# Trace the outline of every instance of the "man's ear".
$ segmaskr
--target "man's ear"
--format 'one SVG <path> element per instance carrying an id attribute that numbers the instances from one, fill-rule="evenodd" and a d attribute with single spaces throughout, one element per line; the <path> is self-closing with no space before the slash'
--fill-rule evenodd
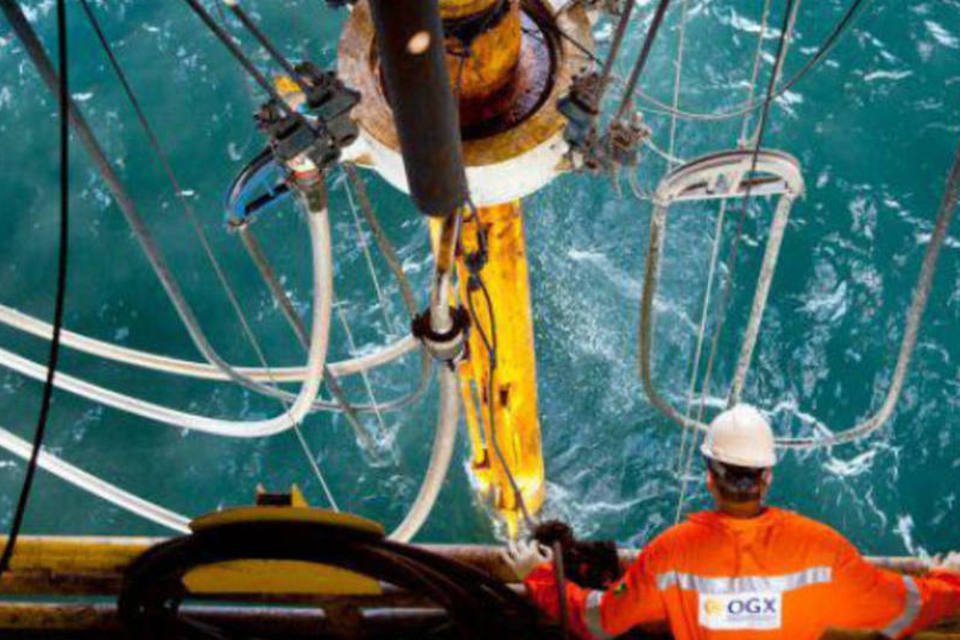
<path id="1" fill-rule="evenodd" d="M 763 474 L 763 481 L 767 488 L 771 486 L 773 478 L 773 473 L 772 468 L 767 468 Z"/>

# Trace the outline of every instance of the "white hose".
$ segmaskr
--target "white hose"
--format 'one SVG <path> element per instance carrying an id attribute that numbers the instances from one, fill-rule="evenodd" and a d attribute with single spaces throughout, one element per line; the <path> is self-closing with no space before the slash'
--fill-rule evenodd
<path id="1" fill-rule="evenodd" d="M 52 474 L 77 487 L 157 524 L 182 533 L 189 533 L 189 522 L 188 518 L 123 490 L 66 462 L 41 448 L 38 458 L 38 465 Z M 31 458 L 32 444 L 0 427 L 0 447 L 25 460 Z"/>
<path id="2" fill-rule="evenodd" d="M 300 423 L 309 412 L 319 391 L 328 343 L 332 295 L 332 263 L 328 214 L 325 208 L 319 211 L 305 213 L 310 232 L 313 261 L 313 313 L 306 376 L 294 403 L 282 413 L 272 418 L 255 421 L 237 421 L 216 419 L 177 410 L 113 391 L 57 371 L 53 379 L 56 387 L 122 411 L 174 426 L 227 437 L 248 438 L 270 436 L 287 430 Z M 0 349 L 0 364 L 26 376 L 42 381 L 46 375 L 46 368 L 7 350 Z"/>
<path id="3" fill-rule="evenodd" d="M 401 542 L 409 542 L 425 522 L 435 504 L 450 466 L 456 437 L 459 403 L 458 381 L 455 372 L 447 365 L 439 365 L 438 370 L 440 403 L 438 419 L 429 464 L 417 496 L 413 504 L 404 519 L 390 535 L 389 539 Z"/>
<path id="4" fill-rule="evenodd" d="M 146 369 L 201 379 L 221 381 L 231 381 L 230 377 L 215 366 L 207 363 L 169 357 L 147 351 L 128 348 L 63 329 L 61 333 L 61 345 L 94 356 Z M 413 336 L 407 335 L 369 354 L 350 359 L 328 364 L 329 370 L 338 377 L 356 374 L 388 363 L 419 348 L 420 344 Z M 10 307 L 0 304 L 0 323 L 47 340 L 51 340 L 53 328 L 49 323 Z M 306 366 L 269 368 L 257 367 L 235 367 L 236 371 L 257 381 L 282 383 L 299 382 L 306 378 Z"/>

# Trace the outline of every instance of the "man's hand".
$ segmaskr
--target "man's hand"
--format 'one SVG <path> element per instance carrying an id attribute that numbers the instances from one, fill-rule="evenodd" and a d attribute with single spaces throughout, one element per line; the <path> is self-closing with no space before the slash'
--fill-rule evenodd
<path id="1" fill-rule="evenodd" d="M 501 550 L 500 555 L 502 559 L 514 572 L 519 580 L 524 580 L 533 570 L 536 566 L 553 560 L 553 554 L 550 549 L 539 544 L 535 541 L 521 541 L 517 542 L 510 541 L 505 549 Z"/>
<path id="2" fill-rule="evenodd" d="M 952 551 L 947 553 L 945 557 L 938 557 L 934 559 L 933 568 L 946 570 L 958 573 L 960 573 L 960 552 L 956 551 Z"/>

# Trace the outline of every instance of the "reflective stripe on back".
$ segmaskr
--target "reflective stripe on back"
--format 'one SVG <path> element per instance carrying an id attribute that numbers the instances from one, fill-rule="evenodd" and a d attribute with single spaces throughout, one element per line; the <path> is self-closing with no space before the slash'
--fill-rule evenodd
<path id="1" fill-rule="evenodd" d="M 689 573 L 669 572 L 657 574 L 656 580 L 658 589 L 662 591 L 677 585 L 681 589 L 694 590 L 702 594 L 710 594 L 714 595 L 764 591 L 771 592 L 784 592 L 812 585 L 832 582 L 832 568 L 828 566 L 816 566 L 794 573 L 771 576 L 707 577 Z"/>
<path id="2" fill-rule="evenodd" d="M 591 590 L 587 597 L 585 606 L 584 619 L 585 625 L 590 633 L 595 637 L 604 640 L 615 637 L 604 630 L 601 623 L 600 606 L 604 591 Z"/>
<path id="3" fill-rule="evenodd" d="M 918 588 L 912 577 L 908 576 L 902 576 L 906 590 L 904 606 L 902 613 L 898 618 L 882 631 L 883 634 L 892 638 L 897 636 L 902 633 L 913 624 L 922 607 L 922 598 Z"/>

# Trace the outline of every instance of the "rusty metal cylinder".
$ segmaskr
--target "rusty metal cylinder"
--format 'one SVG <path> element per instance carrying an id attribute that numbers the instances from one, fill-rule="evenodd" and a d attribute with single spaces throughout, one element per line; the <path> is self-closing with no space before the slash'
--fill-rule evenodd
<path id="1" fill-rule="evenodd" d="M 468 124 L 473 120 L 489 116 L 491 111 L 505 108 L 510 86 L 514 82 L 522 44 L 520 0 L 440 0 L 440 9 L 446 36 L 448 73 L 459 91 L 461 120 Z"/>
<path id="2" fill-rule="evenodd" d="M 437 0 L 370 0 L 372 20 L 375 26 L 385 89 L 394 116 L 411 197 L 421 211 L 429 215 L 445 217 L 454 213 L 467 201 L 467 185 L 462 156 L 458 110 L 452 93 L 445 59 L 443 30 Z"/>

